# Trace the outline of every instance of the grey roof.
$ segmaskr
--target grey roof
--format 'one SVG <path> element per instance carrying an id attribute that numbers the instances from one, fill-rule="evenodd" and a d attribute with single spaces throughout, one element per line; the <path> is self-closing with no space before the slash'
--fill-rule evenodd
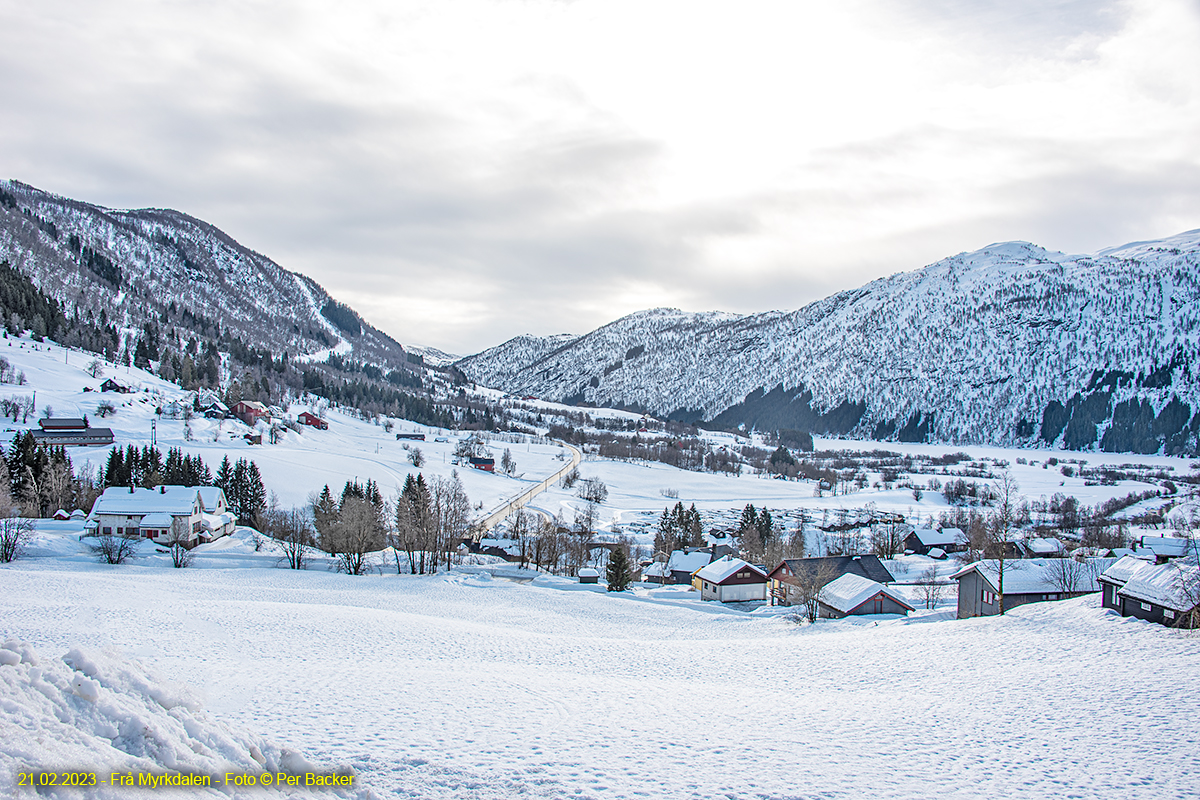
<path id="1" fill-rule="evenodd" d="M 894 582 L 894 578 L 877 556 L 871 555 L 852 556 L 847 555 L 794 559 L 786 559 L 781 563 L 786 564 L 793 575 L 829 573 L 833 579 L 845 574 L 855 574 L 882 583 Z"/>

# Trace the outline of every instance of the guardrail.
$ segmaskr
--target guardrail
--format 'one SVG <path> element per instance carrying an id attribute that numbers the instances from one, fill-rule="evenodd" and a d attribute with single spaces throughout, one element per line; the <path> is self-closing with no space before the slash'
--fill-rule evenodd
<path id="1" fill-rule="evenodd" d="M 582 454 L 580 450 L 562 441 L 556 442 L 571 451 L 572 455 L 571 462 L 555 473 L 494 510 L 480 520 L 477 524 L 476 542 L 514 511 L 524 506 L 538 494 L 548 489 L 550 485 L 560 479 L 572 469 L 577 467 L 582 462 Z"/>

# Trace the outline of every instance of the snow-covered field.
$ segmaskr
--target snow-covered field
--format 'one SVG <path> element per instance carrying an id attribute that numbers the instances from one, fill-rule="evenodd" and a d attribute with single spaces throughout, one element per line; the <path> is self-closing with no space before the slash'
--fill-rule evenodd
<path id="1" fill-rule="evenodd" d="M 1100 610 L 1095 597 L 1021 607 L 1004 618 L 954 621 L 951 607 L 902 619 L 826 621 L 802 626 L 769 606 L 749 614 L 696 600 L 694 593 L 668 588 L 618 596 L 549 576 L 524 585 L 465 571 L 426 577 L 277 570 L 241 536 L 197 556 L 197 569 L 175 570 L 153 561 L 108 568 L 71 555 L 73 536 L 42 532 L 39 553 L 0 570 L 0 629 L 50 660 L 79 647 L 134 656 L 162 675 L 192 687 L 212 721 L 284 744 L 315 765 L 351 765 L 362 785 L 382 797 L 455 798 L 637 798 L 1081 797 L 1194 798 L 1200 724 L 1192 701 L 1200 687 L 1200 639 Z M 5 774 L 19 769 L 30 749 L 3 746 L 0 759 Z M 13 703 L 9 681 L 2 702 Z"/>
<path id="2" fill-rule="evenodd" d="M 192 568 L 177 570 L 147 541 L 132 564 L 100 566 L 79 540 L 80 522 L 42 522 L 24 557 L 0 570 L 0 663 L 0 794 L 33 797 L 11 783 L 17 770 L 33 767 L 92 769 L 352 768 L 361 790 L 385 798 L 653 798 L 1194 797 L 1200 727 L 1193 700 L 1200 686 L 1200 638 L 1103 612 L 1096 597 L 1024 606 L 1001 619 L 954 620 L 952 594 L 936 609 L 908 617 L 796 623 L 784 609 L 721 607 L 679 587 L 639 588 L 619 597 L 554 576 L 519 584 L 467 565 L 437 576 L 342 575 L 319 557 L 306 572 L 289 571 L 245 531 L 197 548 Z M 321 485 L 373 478 L 387 494 L 414 468 L 400 442 L 379 426 L 331 410 L 331 430 L 288 434 L 280 445 L 247 446 L 241 423 L 194 420 L 189 442 L 182 421 L 155 418 L 154 407 L 184 393 L 138 370 L 109 372 L 150 392 L 102 396 L 119 403 L 116 415 L 99 421 L 85 354 L 10 338 L 0 350 L 30 383 L 0 386 L 0 398 L 37 392 L 37 405 L 113 427 L 119 444 L 149 445 L 152 418 L 160 448 L 179 446 L 216 466 L 223 455 L 253 458 L 284 506 L 298 504 Z M 679 471 L 666 465 L 589 460 L 579 470 L 608 484 L 601 520 L 625 526 L 680 501 L 714 513 L 746 505 L 834 513 L 868 504 L 925 518 L 948 508 L 940 494 L 895 488 L 813 497 L 813 483 Z M 1154 486 L 1137 482 L 1095 487 L 1041 466 L 1049 457 L 1191 469 L 1178 458 L 883 444 L 883 449 L 1005 459 L 1028 498 L 1071 493 L 1087 504 Z M 493 449 L 512 448 L 522 480 L 459 469 L 469 495 L 482 514 L 564 465 L 558 445 L 495 442 Z M 456 436 L 399 421 L 396 430 L 444 434 L 449 442 L 422 442 L 427 474 L 448 475 Z M 557 485 L 532 505 L 570 518 L 583 501 Z M 892 562 L 899 580 L 916 576 L 932 561 L 911 555 Z M 107 448 L 71 449 L 75 466 L 103 463 Z M 818 440 L 818 449 L 872 450 L 874 443 Z M 61 797 L 126 797 L 125 789 L 58 792 Z"/>

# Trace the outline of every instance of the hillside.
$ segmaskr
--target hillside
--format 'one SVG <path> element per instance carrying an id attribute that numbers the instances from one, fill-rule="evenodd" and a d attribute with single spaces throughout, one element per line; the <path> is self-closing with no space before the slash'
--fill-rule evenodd
<path id="1" fill-rule="evenodd" d="M 1118 452 L 1196 454 L 1200 420 L 1200 383 L 1196 375 L 1200 297 L 1200 233 L 1200 229 L 1158 241 L 1136 243 L 1086 256 L 1070 256 L 1021 242 L 996 244 L 836 294 L 795 311 L 741 315 L 657 309 L 635 313 L 575 339 L 519 337 L 456 364 L 471 380 L 510 392 L 569 402 L 628 407 L 689 422 L 705 421 L 726 427 L 789 428 L 886 440 L 1050 446 Z"/>
<path id="2" fill-rule="evenodd" d="M 120 328 L 141 329 L 148 323 L 175 328 L 205 340 L 233 336 L 249 347 L 304 360 L 322 360 L 331 352 L 384 367 L 405 364 L 404 348 L 337 301 L 310 278 L 289 271 L 262 255 L 250 250 L 210 224 L 170 209 L 113 210 L 54 195 L 15 181 L 0 181 L 0 259 L 29 277 L 40 290 L 61 304 L 65 315 L 100 320 Z"/>

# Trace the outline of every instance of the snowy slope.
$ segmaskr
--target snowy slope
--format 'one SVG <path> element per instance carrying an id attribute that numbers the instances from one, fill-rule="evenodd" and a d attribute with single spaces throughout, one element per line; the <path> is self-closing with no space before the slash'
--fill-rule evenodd
<path id="1" fill-rule="evenodd" d="M 432 798 L 834 798 L 1119 797 L 1137 800 L 1192 797 L 1200 721 L 1188 700 L 1200 687 L 1200 659 L 1191 637 L 1098 609 L 1095 597 L 1021 607 L 1004 618 L 954 621 L 943 611 L 919 612 L 909 619 L 855 620 L 798 625 L 782 615 L 742 612 L 695 600 L 674 588 L 615 597 L 562 579 L 540 577 L 527 586 L 481 576 L 354 576 L 278 569 L 183 570 L 66 565 L 30 559 L 0 570 L 6 590 L 0 627 L 50 654 L 81 646 L 117 648 L 195 687 L 218 720 L 287 742 L 318 763 L 351 763 L 363 784 L 381 796 Z"/>
<path id="2" fill-rule="evenodd" d="M 659 309 L 633 314 L 567 343 L 523 337 L 458 362 L 462 371 L 478 383 L 550 399 L 641 408 L 656 414 L 770 428 L 784 427 L 912 441 L 1007 444 L 1038 441 L 1080 449 L 1099 447 L 1115 451 L 1196 453 L 1200 425 L 1200 384 L 1196 374 L 1200 304 L 1200 230 L 1158 241 L 1136 243 L 1089 256 L 1068 256 L 1019 241 L 996 244 L 837 294 L 799 310 L 744 316 Z M 1103 437 L 1114 424 L 1119 430 L 1106 441 Z"/>
<path id="3" fill-rule="evenodd" d="M 15 181 L 0 181 L 0 258 L 30 277 L 41 290 L 65 305 L 66 314 L 91 312 L 98 319 L 102 310 L 118 324 L 138 328 L 148 319 L 157 320 L 170 303 L 237 335 L 244 343 L 279 354 L 304 355 L 320 351 L 351 352 L 376 363 L 403 362 L 404 352 L 398 344 L 351 313 L 361 330 L 357 334 L 338 329 L 321 313 L 332 298 L 310 278 L 286 270 L 268 258 L 245 247 L 215 227 L 180 212 L 166 209 L 113 210 L 54 195 Z"/>
<path id="4" fill-rule="evenodd" d="M 5 448 L 18 430 L 38 427 L 37 420 L 48 406 L 56 416 L 88 416 L 93 425 L 112 428 L 118 445 L 144 447 L 154 438 L 162 452 L 173 446 L 200 457 L 215 471 L 223 457 L 253 459 L 259 466 L 267 491 L 276 493 L 283 507 L 303 506 L 309 493 L 319 491 L 325 483 L 338 490 L 348 480 L 374 480 L 386 494 L 398 490 L 408 473 L 449 476 L 454 467 L 451 461 L 460 434 L 398 420 L 394 431 L 425 433 L 428 441 L 403 443 L 381 426 L 317 402 L 311 406 L 294 403 L 287 412 L 292 419 L 309 407 L 322 412 L 331 424 L 328 431 L 303 426 L 301 434 L 289 430 L 277 445 L 249 446 L 242 437 L 251 430 L 239 420 L 173 419 L 157 416 L 156 409 L 173 400 L 191 399 L 188 392 L 143 370 L 106 363 L 100 378 L 92 378 L 85 370 L 95 355 L 65 349 L 51 342 L 40 343 L 11 337 L 0 339 L 0 356 L 26 375 L 27 385 L 0 384 L 0 398 L 36 397 L 38 412 L 23 423 L 0 419 L 0 442 Z M 492 445 L 497 457 L 509 447 L 518 467 L 514 476 L 457 469 L 470 499 L 482 505 L 480 514 L 521 493 L 562 466 L 562 448 L 553 444 L 497 442 Z M 77 474 L 90 463 L 95 471 L 105 465 L 109 447 L 72 447 L 69 452 Z M 104 377 L 114 377 L 137 390 L 129 395 L 96 392 Z M 115 414 L 102 419 L 96 415 L 100 401 L 115 403 Z M 426 464 L 419 470 L 409 462 L 412 447 L 422 450 Z"/>

